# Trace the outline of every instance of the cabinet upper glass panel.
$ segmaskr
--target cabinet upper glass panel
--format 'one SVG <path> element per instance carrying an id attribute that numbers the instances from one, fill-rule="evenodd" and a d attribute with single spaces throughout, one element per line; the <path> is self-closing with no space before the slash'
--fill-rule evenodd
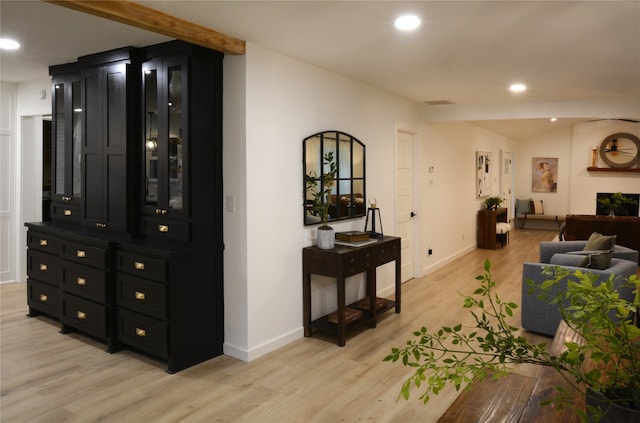
<path id="1" fill-rule="evenodd" d="M 145 109 L 145 135 L 144 144 L 145 158 L 144 162 L 145 170 L 145 204 L 157 206 L 158 202 L 158 110 L 157 73 L 157 69 L 147 69 L 144 73 L 145 101 L 144 105 Z"/>
<path id="2" fill-rule="evenodd" d="M 54 136 L 55 160 L 55 193 L 64 200 L 68 201 L 81 196 L 81 176 L 82 154 L 81 150 L 82 138 L 82 112 L 80 82 L 64 78 L 64 82 L 58 82 L 54 84 L 54 120 L 55 132 Z M 72 164 L 67 166 L 68 162 Z"/>
<path id="3" fill-rule="evenodd" d="M 145 117 L 144 144 L 145 206 L 149 207 L 148 213 L 177 216 L 184 212 L 184 156 L 186 152 L 183 148 L 186 143 L 184 103 L 185 103 L 186 75 L 182 64 L 172 64 L 158 59 L 143 64 L 144 112 Z"/>
<path id="4" fill-rule="evenodd" d="M 168 130 L 169 136 L 169 153 L 168 157 L 169 181 L 169 201 L 168 205 L 170 209 L 182 210 L 183 206 L 183 195 L 182 191 L 183 183 L 183 151 L 182 128 L 183 101 L 182 90 L 182 66 L 171 66 L 168 71 L 169 79 L 168 94 L 169 126 Z"/>
<path id="5" fill-rule="evenodd" d="M 366 212 L 365 201 L 366 197 L 365 168 L 365 145 L 353 136 L 339 131 L 325 131 L 306 138 L 303 142 L 303 173 L 304 199 L 303 212 L 305 225 L 320 224 L 323 205 L 328 215 L 328 221 L 334 221 L 344 219 L 364 216 Z M 323 184 L 327 176 L 332 174 L 332 168 L 336 178 L 333 183 Z"/>

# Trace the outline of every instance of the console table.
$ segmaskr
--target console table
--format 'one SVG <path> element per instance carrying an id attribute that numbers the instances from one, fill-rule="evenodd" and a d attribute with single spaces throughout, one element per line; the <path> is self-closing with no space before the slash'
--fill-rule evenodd
<path id="1" fill-rule="evenodd" d="M 394 308 L 396 313 L 401 313 L 401 246 L 399 237 L 385 236 L 377 239 L 375 243 L 359 247 L 354 247 L 338 245 L 332 249 L 324 250 L 315 246 L 303 248 L 303 313 L 304 333 L 305 337 L 311 337 L 313 329 L 334 334 L 338 346 L 344 346 L 347 330 L 367 324 L 372 328 L 376 327 L 378 313 Z M 329 322 L 329 315 L 311 321 L 311 274 L 336 278 L 337 304 L 336 323 Z M 368 300 L 368 304 L 362 312 L 362 317 L 353 323 L 347 324 L 345 317 L 345 308 L 358 308 L 358 302 L 347 306 L 345 302 L 345 279 L 350 276 L 366 272 L 366 293 Z M 376 299 L 376 267 L 395 260 L 395 301 L 386 300 L 386 304 L 379 308 Z"/>

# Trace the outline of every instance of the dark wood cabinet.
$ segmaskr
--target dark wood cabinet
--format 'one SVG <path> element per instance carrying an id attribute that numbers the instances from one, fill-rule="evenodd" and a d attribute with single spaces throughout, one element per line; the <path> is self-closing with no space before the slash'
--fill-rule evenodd
<path id="1" fill-rule="evenodd" d="M 478 211 L 477 222 L 477 247 L 487 249 L 497 249 L 498 245 L 496 231 L 496 222 L 507 222 L 508 219 L 507 208 L 499 208 L 495 210 L 488 210 L 484 209 Z"/>
<path id="2" fill-rule="evenodd" d="M 105 342 L 110 353 L 126 347 L 165 362 L 168 372 L 172 373 L 222 354 L 223 333 L 222 147 L 222 53 L 176 41 L 140 48 L 129 47 L 82 57 L 75 63 L 50 67 L 54 85 L 65 85 L 53 96 L 54 110 L 65 110 L 53 120 L 59 120 L 60 141 L 53 178 L 56 182 L 52 222 L 28 223 L 28 293 L 29 315 L 44 314 L 59 320 L 63 333 L 77 331 Z M 77 116 L 74 122 L 68 116 L 74 112 Z"/>

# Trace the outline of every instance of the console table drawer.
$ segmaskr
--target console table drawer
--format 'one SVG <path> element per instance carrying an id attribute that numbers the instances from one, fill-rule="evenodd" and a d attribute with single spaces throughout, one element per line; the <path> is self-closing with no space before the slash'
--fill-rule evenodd
<path id="1" fill-rule="evenodd" d="M 371 266 L 373 251 L 359 251 L 350 254 L 344 257 L 344 268 L 345 276 L 349 276 L 360 273 L 364 272 Z"/>
<path id="2" fill-rule="evenodd" d="M 59 314 L 59 292 L 58 288 L 45 283 L 42 283 L 31 279 L 27 279 L 28 301 L 28 305 L 33 308 L 57 318 Z"/>
<path id="3" fill-rule="evenodd" d="M 118 273 L 116 277 L 116 302 L 118 306 L 121 306 L 140 313 L 160 319 L 167 319 L 167 286 L 161 283 L 135 277 L 121 273 Z"/>
<path id="4" fill-rule="evenodd" d="M 167 278 L 167 262 L 164 260 L 132 253 L 120 251 L 116 253 L 116 269 L 133 275 L 159 281 L 165 281 Z"/>
<path id="5" fill-rule="evenodd" d="M 400 241 L 393 243 L 384 246 L 377 250 L 377 255 L 376 264 L 379 265 L 387 263 L 391 261 L 396 260 L 400 257 Z"/>
<path id="6" fill-rule="evenodd" d="M 106 249 L 79 243 L 64 240 L 63 243 L 63 258 L 80 263 L 100 268 L 106 268 L 108 263 L 107 259 L 108 255 Z"/>
<path id="7" fill-rule="evenodd" d="M 60 265 L 60 261 L 58 257 L 53 255 L 29 249 L 27 252 L 27 270 L 29 277 L 48 283 L 55 286 L 59 286 Z"/>
<path id="8" fill-rule="evenodd" d="M 63 266 L 63 275 L 62 282 L 64 291 L 72 293 L 77 296 L 95 301 L 101 303 L 106 303 L 106 283 L 107 273 L 103 270 L 80 265 L 66 261 Z"/>
<path id="9" fill-rule="evenodd" d="M 103 339 L 107 337 L 107 310 L 105 306 L 86 300 L 77 297 L 63 292 L 62 297 L 62 308 L 61 319 L 62 323 L 81 330 L 89 334 Z"/>
<path id="10" fill-rule="evenodd" d="M 119 340 L 133 347 L 157 357 L 166 360 L 168 356 L 168 324 L 164 322 L 118 307 L 116 312 L 117 328 L 117 336 Z"/>

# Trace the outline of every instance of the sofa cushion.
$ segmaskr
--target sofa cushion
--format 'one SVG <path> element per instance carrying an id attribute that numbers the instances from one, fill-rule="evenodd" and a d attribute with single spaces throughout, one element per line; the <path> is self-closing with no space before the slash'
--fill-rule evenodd
<path id="1" fill-rule="evenodd" d="M 583 249 L 585 251 L 610 251 L 614 248 L 616 240 L 616 235 L 606 236 L 601 234 L 597 232 L 594 232 L 587 241 Z"/>
<path id="2" fill-rule="evenodd" d="M 530 205 L 531 199 L 516 199 L 516 210 L 518 214 L 528 214 L 531 212 L 530 209 Z"/>

